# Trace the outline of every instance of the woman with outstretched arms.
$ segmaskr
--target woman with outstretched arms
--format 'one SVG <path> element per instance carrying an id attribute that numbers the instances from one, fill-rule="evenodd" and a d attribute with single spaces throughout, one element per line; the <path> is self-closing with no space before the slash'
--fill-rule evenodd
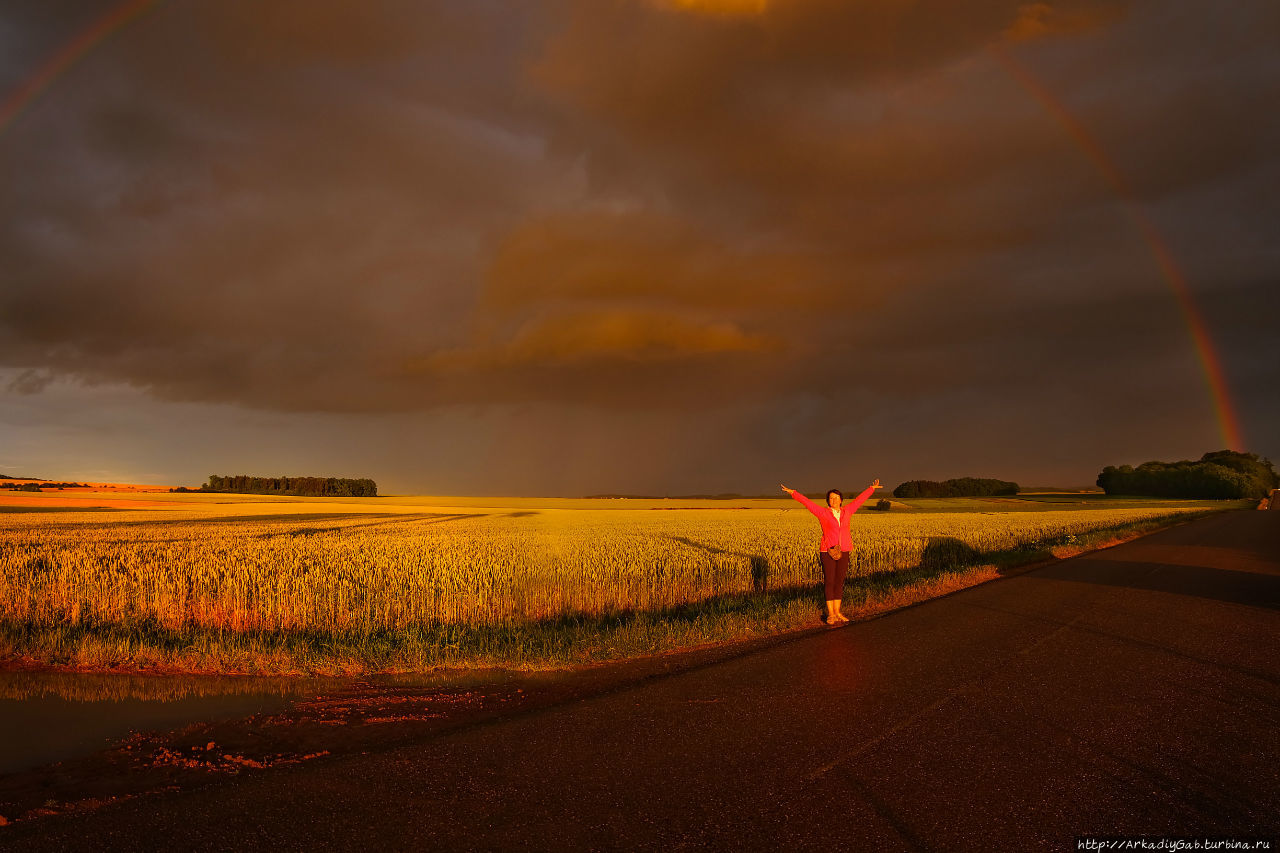
<path id="1" fill-rule="evenodd" d="M 804 495 L 783 485 L 782 490 L 804 505 L 819 521 L 822 534 L 819 549 L 823 572 L 828 625 L 838 625 L 849 621 L 841 612 L 844 582 L 847 572 L 852 543 L 849 526 L 851 516 L 881 485 L 877 478 L 869 487 L 862 492 L 848 505 L 843 505 L 843 493 L 837 489 L 828 490 L 826 497 L 826 506 L 820 507 Z"/>

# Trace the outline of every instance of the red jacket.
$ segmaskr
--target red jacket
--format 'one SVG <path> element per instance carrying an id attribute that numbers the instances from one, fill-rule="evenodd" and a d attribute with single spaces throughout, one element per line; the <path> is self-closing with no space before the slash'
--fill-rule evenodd
<path id="1" fill-rule="evenodd" d="M 820 521 L 822 536 L 818 551 L 825 551 L 833 545 L 838 544 L 842 551 L 852 551 L 852 545 L 849 526 L 851 516 L 873 493 L 875 487 L 869 487 L 852 500 L 842 505 L 840 521 L 837 521 L 829 506 L 818 506 L 798 491 L 793 492 L 792 496 L 806 507 Z"/>

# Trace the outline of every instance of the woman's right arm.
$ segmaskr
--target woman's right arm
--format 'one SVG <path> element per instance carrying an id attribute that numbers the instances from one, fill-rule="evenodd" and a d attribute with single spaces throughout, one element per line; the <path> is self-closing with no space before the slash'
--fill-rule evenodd
<path id="1" fill-rule="evenodd" d="M 792 497 L 798 501 L 808 509 L 816 517 L 822 518 L 819 514 L 818 508 L 812 501 L 802 494 L 795 490 L 787 487 L 783 484 L 782 489 Z"/>

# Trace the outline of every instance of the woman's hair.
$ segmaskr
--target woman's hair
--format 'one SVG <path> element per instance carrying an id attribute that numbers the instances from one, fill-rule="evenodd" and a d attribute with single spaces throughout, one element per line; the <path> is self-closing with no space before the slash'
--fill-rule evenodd
<path id="1" fill-rule="evenodd" d="M 826 495 L 826 499 L 829 506 L 831 495 L 836 495 L 840 497 L 843 503 L 843 494 L 840 490 L 836 489 L 830 489 Z"/>

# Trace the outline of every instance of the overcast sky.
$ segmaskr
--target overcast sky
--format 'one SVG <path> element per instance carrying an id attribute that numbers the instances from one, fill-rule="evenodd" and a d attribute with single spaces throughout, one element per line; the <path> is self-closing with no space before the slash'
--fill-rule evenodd
<path id="1" fill-rule="evenodd" d="M 0 129 L 0 472 L 52 477 L 197 485 L 210 473 L 373 476 L 385 492 L 528 494 L 747 492 L 969 475 L 1016 479 L 1026 485 L 1090 485 L 1102 465 L 1194 457 L 1224 445 L 1218 417 L 1185 318 L 1137 220 L 1161 234 L 1194 296 L 1221 358 L 1247 448 L 1280 459 L 1280 5 L 1273 0 L 1112 2 L 805 0 L 492 0 L 167 0 L 103 39 Z M 53 0 L 0 9 L 0 102 L 119 2 Z"/>

